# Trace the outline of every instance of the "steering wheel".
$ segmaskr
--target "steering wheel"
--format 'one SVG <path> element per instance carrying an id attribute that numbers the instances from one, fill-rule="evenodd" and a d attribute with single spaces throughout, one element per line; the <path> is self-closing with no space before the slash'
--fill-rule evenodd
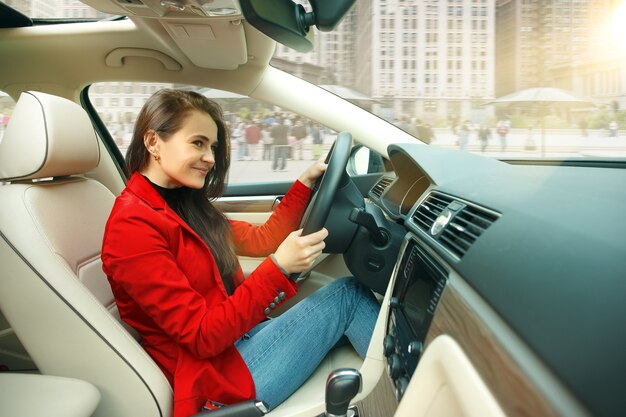
<path id="1" fill-rule="evenodd" d="M 300 226 L 303 229 L 302 236 L 318 231 L 324 226 L 331 210 L 332 204 L 340 184 L 342 178 L 346 173 L 346 168 L 349 157 L 352 144 L 352 137 L 350 133 L 346 132 L 340 132 L 332 146 L 325 161 L 328 165 L 324 174 L 318 178 L 314 186 L 309 203 L 302 218 Z"/>

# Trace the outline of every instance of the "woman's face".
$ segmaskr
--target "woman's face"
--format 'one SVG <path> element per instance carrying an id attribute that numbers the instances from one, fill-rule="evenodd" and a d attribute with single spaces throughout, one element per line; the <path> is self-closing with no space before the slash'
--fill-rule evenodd
<path id="1" fill-rule="evenodd" d="M 195 189 L 199 189 L 203 187 L 207 175 L 214 166 L 215 162 L 215 157 L 214 153 L 217 146 L 217 137 L 218 131 L 216 123 L 208 114 L 193 109 L 184 121 L 181 129 L 176 132 L 166 141 L 156 134 L 146 142 L 146 146 L 152 155 L 158 155 L 158 160 L 151 158 L 148 166 L 144 174 L 154 183 L 166 188 L 177 188 L 183 186 Z"/>

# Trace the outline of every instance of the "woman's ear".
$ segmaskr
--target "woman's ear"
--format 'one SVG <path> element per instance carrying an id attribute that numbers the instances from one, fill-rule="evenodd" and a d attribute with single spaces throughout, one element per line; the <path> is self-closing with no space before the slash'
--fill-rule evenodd
<path id="1" fill-rule="evenodd" d="M 148 152 L 156 158 L 159 154 L 158 143 L 158 134 L 153 130 L 149 130 L 144 133 L 143 141 L 144 139 L 144 145 Z"/>

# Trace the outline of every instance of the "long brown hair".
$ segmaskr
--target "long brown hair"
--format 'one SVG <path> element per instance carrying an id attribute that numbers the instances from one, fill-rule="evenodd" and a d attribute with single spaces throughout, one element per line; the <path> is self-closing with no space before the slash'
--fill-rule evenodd
<path id="1" fill-rule="evenodd" d="M 217 147 L 215 151 L 215 165 L 206 177 L 204 185 L 201 189 L 182 188 L 180 198 L 172 207 L 204 241 L 211 250 L 227 290 L 230 294 L 235 286 L 233 278 L 239 267 L 234 247 L 231 228 L 225 216 L 211 204 L 212 200 L 222 195 L 225 187 L 225 180 L 230 164 L 230 144 L 229 131 L 226 126 L 221 108 L 217 103 L 193 91 L 162 89 L 155 93 L 146 101 L 137 118 L 131 142 L 126 155 L 126 162 L 129 175 L 142 170 L 147 166 L 150 155 L 144 144 L 144 133 L 151 129 L 158 133 L 165 142 L 176 132 L 182 128 L 185 120 L 191 111 L 196 110 L 206 113 L 213 119 L 217 126 Z"/>

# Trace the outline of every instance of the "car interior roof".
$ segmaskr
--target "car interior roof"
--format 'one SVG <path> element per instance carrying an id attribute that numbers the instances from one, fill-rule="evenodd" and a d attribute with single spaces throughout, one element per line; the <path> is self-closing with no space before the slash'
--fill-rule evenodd
<path id="1" fill-rule="evenodd" d="M 275 42 L 247 23 L 241 15 L 233 17 L 210 17 L 178 13 L 147 17 L 126 13 L 129 18 L 106 19 L 97 22 L 79 23 L 66 23 L 61 21 L 54 25 L 37 25 L 30 27 L 28 36 L 24 37 L 23 33 L 5 33 L 5 40 L 10 41 L 12 37 L 23 47 L 12 50 L 12 66 L 0 68 L 0 79 L 12 79 L 10 86 L 0 83 L 0 88 L 16 98 L 20 91 L 38 89 L 37 80 L 46 85 L 48 91 L 66 97 L 70 96 L 77 90 L 76 86 L 83 86 L 105 79 L 112 81 L 128 81 L 161 82 L 168 81 L 180 84 L 196 84 L 199 78 L 205 80 L 208 86 L 249 96 L 258 84 L 275 51 Z M 24 27 L 33 21 L 0 2 L 1 25 L 7 27 Z M 114 8 L 114 3 L 105 1 L 84 2 L 104 12 L 125 12 Z M 42 60 L 49 63 L 45 74 L 28 62 L 33 53 L 40 55 Z M 76 71 L 66 64 L 74 59 L 78 52 L 81 56 L 83 69 Z M 1 76 L 6 70 L 11 76 Z"/>

